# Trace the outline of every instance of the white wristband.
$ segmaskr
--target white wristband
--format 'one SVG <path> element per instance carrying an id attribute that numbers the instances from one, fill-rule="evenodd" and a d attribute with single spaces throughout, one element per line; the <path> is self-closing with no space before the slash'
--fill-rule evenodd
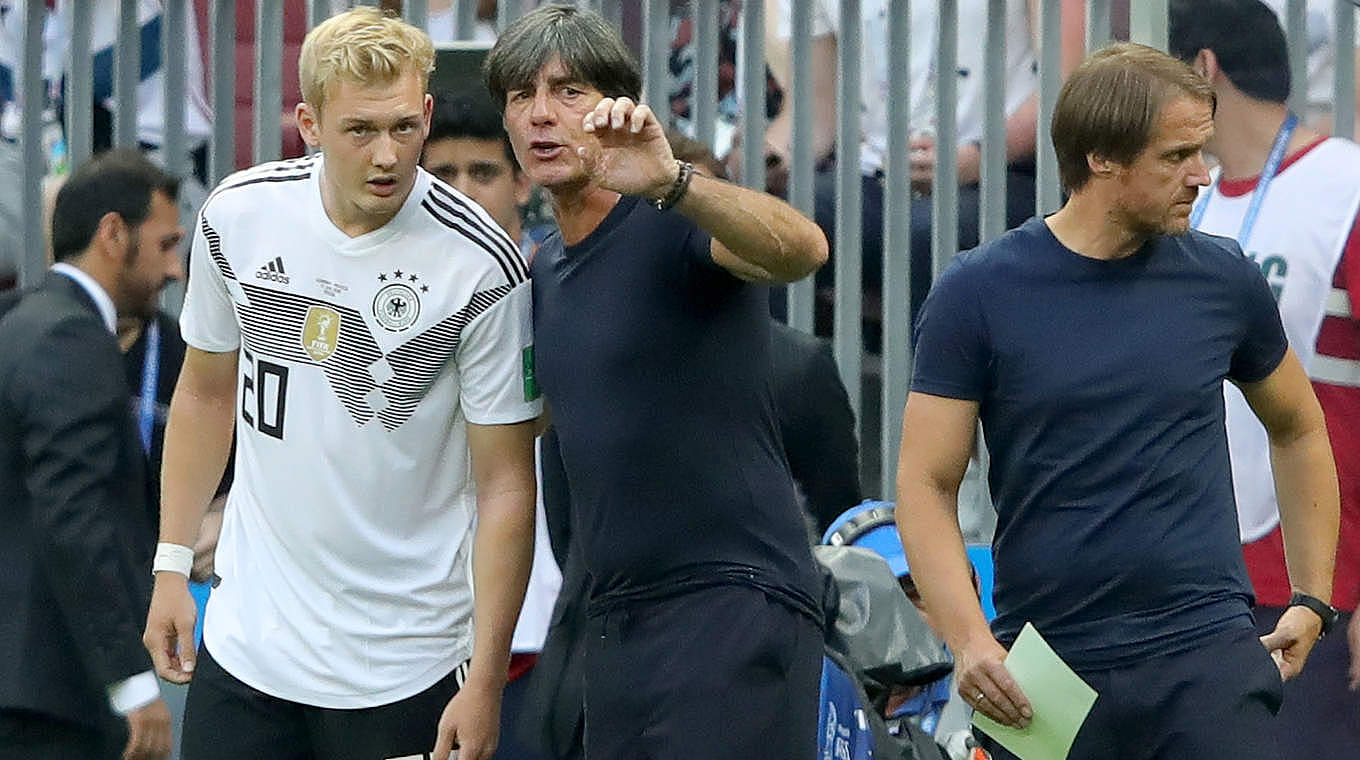
<path id="1" fill-rule="evenodd" d="M 158 543 L 153 563 L 152 571 L 153 575 L 163 571 L 175 572 L 183 575 L 187 578 L 190 574 L 194 559 L 194 550 L 186 546 L 164 542 Z"/>

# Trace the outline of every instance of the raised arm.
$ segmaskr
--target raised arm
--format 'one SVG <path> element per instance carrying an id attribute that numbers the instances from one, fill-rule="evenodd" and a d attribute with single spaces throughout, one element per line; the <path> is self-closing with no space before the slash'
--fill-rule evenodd
<path id="1" fill-rule="evenodd" d="M 1323 414 L 1305 372 L 1291 349 L 1277 368 L 1261 382 L 1239 384 L 1248 403 L 1267 431 L 1291 588 L 1330 603 L 1339 524 L 1339 494 L 1337 477 Z M 1274 632 L 1261 639 L 1273 653 L 1283 678 L 1297 676 L 1321 630 L 1321 619 L 1308 608 L 1292 607 L 1284 613 Z"/>
<path id="2" fill-rule="evenodd" d="M 495 749 L 502 692 L 507 681 L 511 641 L 527 584 L 532 561 L 536 489 L 533 446 L 535 421 L 503 425 L 468 425 L 468 443 L 476 486 L 477 524 L 473 553 L 474 619 L 473 655 L 466 681 L 446 708 L 439 724 L 433 758 L 443 760 L 456 745 L 460 760 L 486 760 Z"/>
<path id="3" fill-rule="evenodd" d="M 713 261 L 742 279 L 770 282 L 792 282 L 807 276 L 828 260 L 828 245 L 824 234 L 816 224 L 776 197 L 694 174 L 675 207 L 712 236 L 711 253 Z M 660 125 L 650 108 L 625 98 L 604 98 L 584 118 L 584 130 L 596 134 L 600 146 L 597 156 L 582 155 L 593 167 L 593 179 L 599 186 L 622 194 L 665 199 L 676 185 L 680 170 Z"/>
<path id="4" fill-rule="evenodd" d="M 178 380 L 167 420 L 162 475 L 162 498 L 159 542 L 187 548 L 191 557 L 203 520 L 225 469 L 232 442 L 237 376 L 237 351 L 211 353 L 189 346 Z M 188 576 L 170 571 L 157 572 L 143 640 L 162 678 L 177 683 L 187 683 L 192 676 L 194 660 L 193 633 L 197 611 L 187 587 Z"/>
<path id="5" fill-rule="evenodd" d="M 968 703 L 1005 725 L 1026 726 L 1032 715 L 1029 703 L 1002 663 L 1007 652 L 991 633 L 972 583 L 957 514 L 958 490 L 972 450 L 979 409 L 979 403 L 913 392 L 909 395 L 903 418 L 902 444 L 899 457 L 896 517 L 900 537 L 924 604 L 936 628 L 954 653 L 957 689 Z"/>

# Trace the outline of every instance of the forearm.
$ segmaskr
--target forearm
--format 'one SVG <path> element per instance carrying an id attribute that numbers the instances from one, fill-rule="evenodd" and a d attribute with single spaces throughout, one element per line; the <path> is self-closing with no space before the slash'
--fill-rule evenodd
<path id="1" fill-rule="evenodd" d="M 1331 449 L 1326 430 L 1320 421 L 1305 433 L 1283 441 L 1272 441 L 1271 454 L 1289 577 L 1292 588 L 1330 602 L 1338 536 L 1339 514 L 1339 491 Z"/>
<path id="2" fill-rule="evenodd" d="M 527 489 L 504 491 L 478 498 L 478 521 L 473 554 L 474 598 L 474 642 L 469 678 L 502 688 L 507 678 L 511 642 L 527 585 L 532 561 L 534 528 L 535 492 L 531 482 Z"/>
<path id="3" fill-rule="evenodd" d="M 159 541 L 191 547 L 195 545 L 203 519 L 209 508 L 226 467 L 233 439 L 235 395 L 206 394 L 181 386 L 176 391 L 172 401 L 166 428 L 162 474 L 162 498 Z"/>
<path id="4" fill-rule="evenodd" d="M 826 262 L 829 248 L 825 236 L 819 227 L 786 203 L 768 194 L 753 191 L 725 182 L 695 175 L 688 190 L 675 208 L 694 221 L 734 257 L 768 275 L 767 279 L 780 282 L 793 282 L 806 276 Z"/>
<path id="5" fill-rule="evenodd" d="M 1031 158 L 1035 155 L 1035 150 L 1037 135 L 1037 116 L 1038 112 L 1037 93 L 1033 94 L 1013 113 L 1006 119 L 1006 156 L 1008 162 Z"/>
<path id="6" fill-rule="evenodd" d="M 949 492 L 918 482 L 903 481 L 899 484 L 896 517 L 899 532 L 912 574 L 937 633 L 955 650 L 962 650 L 968 641 L 984 636 L 992 636 L 974 588 L 957 515 L 957 489 Z"/>

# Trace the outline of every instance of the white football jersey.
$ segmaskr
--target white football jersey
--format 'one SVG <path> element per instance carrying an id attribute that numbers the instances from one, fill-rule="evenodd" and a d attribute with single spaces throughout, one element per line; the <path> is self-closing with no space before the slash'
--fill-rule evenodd
<path id="1" fill-rule="evenodd" d="M 475 503 L 465 424 L 508 424 L 533 419 L 541 411 L 533 376 L 530 288 L 527 267 L 517 248 L 480 207 L 421 170 L 399 214 L 379 230 L 351 239 L 334 226 L 323 209 L 319 183 L 324 161 L 318 156 L 261 165 L 226 178 L 208 199 L 197 222 L 181 328 L 187 344 L 209 352 L 238 351 L 236 469 L 215 561 L 220 581 L 206 609 L 204 644 L 229 673 L 260 691 L 295 702 L 329 708 L 362 708 L 390 703 L 425 690 L 470 655 L 472 602 L 469 573 Z"/>
<path id="2" fill-rule="evenodd" d="M 1336 268 L 1360 210 L 1360 148 L 1348 141 L 1334 138 L 1321 142 L 1282 167 L 1269 186 L 1248 240 L 1238 240 L 1247 256 L 1259 265 L 1274 292 L 1289 343 L 1310 377 L 1317 380 L 1317 340 Z M 1225 384 L 1226 422 L 1241 541 L 1248 544 L 1270 533 L 1280 521 L 1266 433 L 1240 391 L 1232 384 Z M 1225 196 L 1215 170 L 1215 184 L 1202 191 L 1198 204 L 1209 203 L 1197 228 L 1204 232 L 1237 239 L 1255 191 Z"/>

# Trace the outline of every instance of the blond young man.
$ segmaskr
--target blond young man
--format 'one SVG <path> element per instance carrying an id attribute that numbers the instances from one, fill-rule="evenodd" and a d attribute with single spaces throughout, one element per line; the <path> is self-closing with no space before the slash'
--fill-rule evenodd
<path id="1" fill-rule="evenodd" d="M 357 9 L 322 22 L 304 41 L 299 66 L 304 101 L 296 109 L 300 132 L 319 155 L 263 165 L 229 177 L 208 197 L 197 226 L 182 330 L 189 347 L 168 422 L 156 580 L 145 640 L 162 677 L 190 684 L 182 753 L 186 760 L 225 758 L 384 758 L 416 756 L 487 758 L 494 748 L 511 635 L 529 571 L 534 504 L 533 421 L 541 410 L 532 378 L 528 274 L 514 245 L 484 211 L 416 167 L 433 108 L 426 88 L 434 52 L 426 34 L 372 9 Z M 194 610 L 184 582 L 195 532 L 226 461 L 234 427 L 237 439 L 236 479 L 225 513 L 201 652 L 191 650 Z"/>

